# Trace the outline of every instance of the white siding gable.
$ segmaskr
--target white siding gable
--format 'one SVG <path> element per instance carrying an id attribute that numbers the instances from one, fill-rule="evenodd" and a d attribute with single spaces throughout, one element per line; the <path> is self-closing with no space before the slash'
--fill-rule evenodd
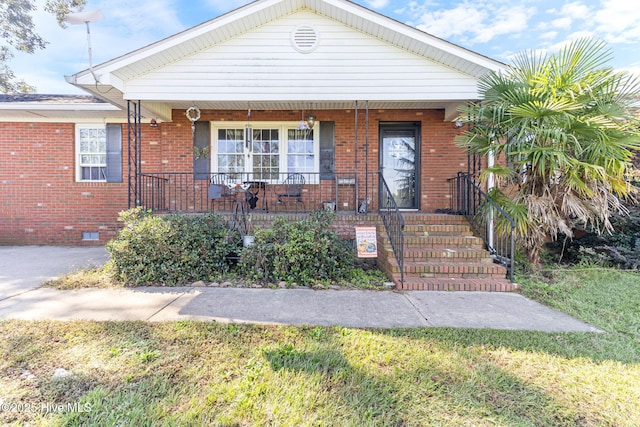
<path id="1" fill-rule="evenodd" d="M 445 101 L 477 99 L 477 79 L 395 46 L 309 11 L 302 11 L 281 18 L 214 46 L 204 47 L 202 51 L 151 72 L 124 81 L 124 98 L 164 101 L 188 100 L 193 101 L 346 101 L 360 99 L 387 101 Z M 319 37 L 317 47 L 308 54 L 295 49 L 291 42 L 292 32 L 301 25 L 313 27 Z"/>

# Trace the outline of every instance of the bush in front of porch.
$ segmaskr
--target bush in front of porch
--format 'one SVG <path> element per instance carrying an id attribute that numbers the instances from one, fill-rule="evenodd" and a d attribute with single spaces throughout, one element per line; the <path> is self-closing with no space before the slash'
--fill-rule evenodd
<path id="1" fill-rule="evenodd" d="M 217 214 L 191 215 L 174 214 L 158 216 L 139 208 L 135 208 L 121 213 L 119 219 L 124 222 L 124 226 L 115 239 L 108 242 L 107 249 L 110 254 L 110 266 L 113 276 L 119 281 L 128 285 L 161 285 L 176 286 L 199 280 L 206 280 L 217 277 L 229 271 L 228 255 L 239 252 L 241 246 L 238 233 L 229 229 L 225 220 Z"/>
<path id="2" fill-rule="evenodd" d="M 354 248 L 350 241 L 343 239 L 330 227 L 336 215 L 326 211 L 316 212 L 301 220 L 292 221 L 283 217 L 277 217 L 268 229 L 256 229 L 254 245 L 243 249 L 241 236 L 228 222 L 225 217 L 211 212 L 201 215 L 187 215 L 181 214 L 155 215 L 151 212 L 138 208 L 120 213 L 120 219 L 125 225 L 116 238 L 106 245 L 111 258 L 106 268 L 114 281 L 126 286 L 162 285 L 169 286 L 179 286 L 201 281 L 212 282 L 227 279 L 238 282 L 259 283 L 263 286 L 274 286 L 280 282 L 302 285 L 333 285 L 364 288 L 381 288 L 386 279 L 383 273 L 370 265 L 356 261 Z"/>
<path id="3" fill-rule="evenodd" d="M 329 227 L 335 215 L 325 211 L 313 212 L 308 218 L 299 221 L 291 222 L 282 217 L 276 218 L 270 229 L 256 230 L 254 243 L 242 252 L 239 265 L 240 273 L 249 278 L 263 282 L 314 283 L 321 281 L 337 281 L 348 278 L 355 261 L 353 246 L 346 240 L 341 238 Z"/>

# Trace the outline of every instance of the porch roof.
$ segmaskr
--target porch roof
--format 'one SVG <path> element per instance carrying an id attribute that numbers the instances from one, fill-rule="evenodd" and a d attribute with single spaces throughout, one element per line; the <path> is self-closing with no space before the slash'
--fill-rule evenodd
<path id="1" fill-rule="evenodd" d="M 126 121 L 126 113 L 122 109 L 99 98 L 89 95 L 58 95 L 36 94 L 0 94 L 0 121 L 24 122 L 41 121 L 71 122 L 88 121 L 93 121 L 105 119 Z"/>
<path id="2" fill-rule="evenodd" d="M 143 100 L 143 115 L 151 115 L 163 120 L 171 120 L 171 109 L 186 109 L 195 101 L 201 109 L 246 109 L 249 101 L 252 108 L 277 110 L 306 108 L 312 101 L 314 109 L 351 109 L 357 99 L 370 101 L 369 107 L 377 109 L 444 108 L 448 119 L 454 119 L 456 105 L 477 98 L 476 80 L 487 72 L 503 68 L 502 63 L 438 38 L 346 0 L 258 0 L 170 37 L 68 77 L 68 82 L 123 108 L 128 100 Z M 330 55 L 346 44 L 344 38 L 333 46 L 334 51 L 304 55 L 280 52 L 282 40 L 274 38 L 271 45 L 261 45 L 252 53 L 249 42 L 232 44 L 262 30 L 261 36 L 269 36 L 269 26 L 280 25 L 280 29 L 294 25 L 294 14 L 302 21 L 325 27 L 318 37 L 332 36 L 339 30 L 359 47 L 340 51 L 340 59 Z M 391 54 L 395 62 L 377 75 L 376 57 L 382 61 Z M 221 70 L 227 60 L 233 66 L 232 55 L 246 65 L 244 69 L 229 68 Z M 347 83 L 338 70 L 357 76 Z M 411 87 L 415 82 L 432 81 L 431 86 Z M 282 69 L 273 68 L 273 63 L 288 66 L 290 74 Z M 325 75 L 318 72 L 320 64 L 326 70 L 331 67 Z M 325 86 L 318 87 L 318 78 L 325 79 Z M 264 78 L 278 74 L 279 81 Z M 183 84 L 188 78 L 192 86 Z M 371 62 L 360 65 L 363 59 Z M 330 24 L 340 25 L 338 30 Z"/>

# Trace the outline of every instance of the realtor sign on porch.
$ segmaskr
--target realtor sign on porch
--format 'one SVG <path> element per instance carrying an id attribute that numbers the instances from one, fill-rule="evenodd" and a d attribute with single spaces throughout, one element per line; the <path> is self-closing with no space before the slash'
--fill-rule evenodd
<path id="1" fill-rule="evenodd" d="M 377 257 L 377 240 L 376 227 L 364 226 L 357 226 L 355 229 L 356 238 L 357 256 L 360 258 L 373 258 Z"/>

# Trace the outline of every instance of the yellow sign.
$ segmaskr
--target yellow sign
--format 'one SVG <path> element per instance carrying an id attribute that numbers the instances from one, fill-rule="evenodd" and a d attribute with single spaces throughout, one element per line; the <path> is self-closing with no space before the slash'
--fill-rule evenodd
<path id="1" fill-rule="evenodd" d="M 369 227 L 359 226 L 355 228 L 356 238 L 357 256 L 360 258 L 373 258 L 377 257 L 377 234 L 376 227 Z"/>

